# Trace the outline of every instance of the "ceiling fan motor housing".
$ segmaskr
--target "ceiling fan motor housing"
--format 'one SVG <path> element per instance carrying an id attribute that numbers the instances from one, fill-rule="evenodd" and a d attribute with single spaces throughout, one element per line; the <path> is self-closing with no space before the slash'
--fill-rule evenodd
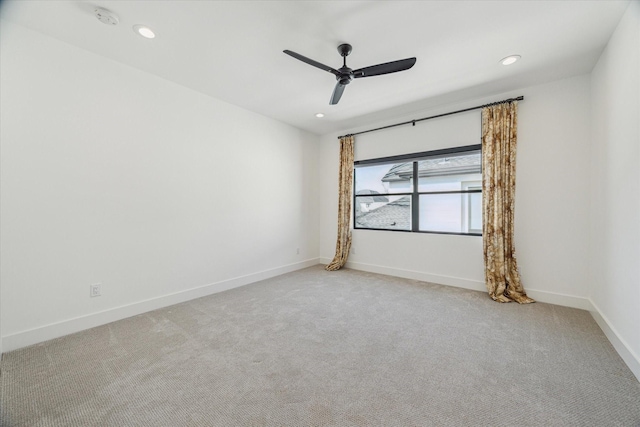
<path id="1" fill-rule="evenodd" d="M 341 83 L 339 84 L 345 85 L 349 84 L 353 79 L 354 77 L 351 69 L 347 67 L 343 67 L 337 70 L 340 72 L 340 75 L 336 76 L 336 79 Z"/>

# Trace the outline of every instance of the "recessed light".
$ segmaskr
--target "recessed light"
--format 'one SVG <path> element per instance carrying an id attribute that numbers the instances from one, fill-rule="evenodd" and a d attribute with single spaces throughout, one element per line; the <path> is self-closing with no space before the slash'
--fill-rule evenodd
<path id="1" fill-rule="evenodd" d="M 135 32 L 142 36 L 146 38 L 152 39 L 155 37 L 155 33 L 148 27 L 143 25 L 134 25 L 133 28 Z"/>
<path id="2" fill-rule="evenodd" d="M 316 116 L 314 117 L 320 118 L 324 117 L 324 114 L 322 113 L 318 113 L 314 115 Z"/>
<path id="3" fill-rule="evenodd" d="M 514 63 L 520 59 L 522 57 L 519 55 L 510 55 L 510 56 L 503 58 L 500 62 L 504 65 L 510 65 Z"/>

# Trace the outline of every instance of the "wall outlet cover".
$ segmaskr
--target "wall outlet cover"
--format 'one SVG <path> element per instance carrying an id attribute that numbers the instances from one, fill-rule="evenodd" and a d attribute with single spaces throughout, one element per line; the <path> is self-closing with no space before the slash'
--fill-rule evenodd
<path id="1" fill-rule="evenodd" d="M 99 283 L 94 284 L 90 285 L 90 297 L 96 297 L 101 296 L 101 284 Z"/>

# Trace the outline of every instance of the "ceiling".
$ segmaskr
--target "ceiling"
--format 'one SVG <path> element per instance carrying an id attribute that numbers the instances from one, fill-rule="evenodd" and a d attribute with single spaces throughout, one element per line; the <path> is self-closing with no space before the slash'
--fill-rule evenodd
<path id="1" fill-rule="evenodd" d="M 381 117 L 399 116 L 413 111 L 505 92 L 549 81 L 590 72 L 630 1 L 338 1 L 131 1 L 114 0 L 78 1 L 42 1 L 4 0 L 0 9 L 2 18 L 230 103 L 317 134 L 324 134 L 373 123 Z M 330 106 L 329 101 L 335 82 L 334 76 L 283 54 L 288 49 L 335 68 L 343 65 L 336 46 L 346 42 L 354 47 L 346 63 L 353 69 L 415 56 L 418 62 L 412 69 L 398 73 L 355 80 L 348 86 L 338 105 Z M 119 17 L 118 26 L 107 26 L 92 15 L 96 6 L 104 7 Z M 146 24 L 158 34 L 152 41 L 133 33 L 134 24 Z M 498 60 L 512 54 L 519 54 L 523 58 L 512 66 L 502 66 Z M 314 117 L 319 111 L 326 115 L 321 119 Z"/>

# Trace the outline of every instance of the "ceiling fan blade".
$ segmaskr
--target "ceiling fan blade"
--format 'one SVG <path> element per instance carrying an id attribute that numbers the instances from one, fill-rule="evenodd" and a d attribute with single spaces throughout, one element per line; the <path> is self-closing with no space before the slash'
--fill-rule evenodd
<path id="1" fill-rule="evenodd" d="M 337 76 L 339 75 L 339 72 L 335 69 L 311 59 L 299 54 L 289 50 L 284 50 L 283 52 L 301 61 L 318 68 L 331 73 Z"/>
<path id="2" fill-rule="evenodd" d="M 338 81 L 331 96 L 330 105 L 337 105 L 343 93 L 346 86 L 342 84 Z"/>
<path id="3" fill-rule="evenodd" d="M 409 69 L 416 63 L 416 57 L 405 59 L 366 67 L 353 71 L 354 77 L 355 78 L 367 77 L 392 73 Z"/>

